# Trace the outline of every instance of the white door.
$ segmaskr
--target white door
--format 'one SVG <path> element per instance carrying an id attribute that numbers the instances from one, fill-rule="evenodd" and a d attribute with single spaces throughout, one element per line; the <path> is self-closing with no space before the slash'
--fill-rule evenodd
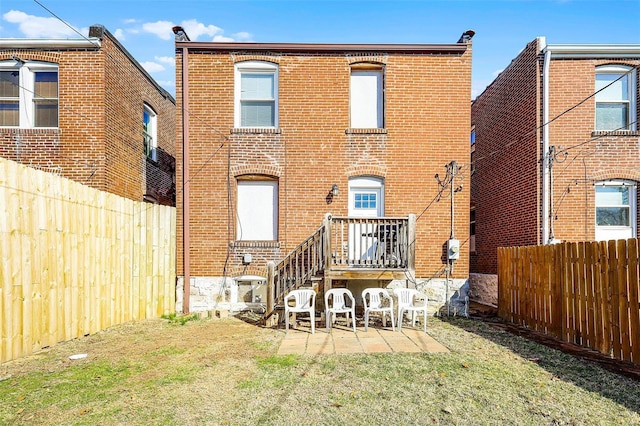
<path id="1" fill-rule="evenodd" d="M 348 213 L 349 217 L 362 218 L 375 218 L 384 216 L 383 183 L 382 179 L 371 177 L 358 177 L 350 179 L 349 184 L 349 206 Z M 376 252 L 377 241 L 374 237 L 375 228 L 375 224 L 357 223 L 358 222 L 349 224 L 349 250 L 348 255 L 349 263 L 362 264 L 370 263 L 374 258 L 375 250 Z"/>

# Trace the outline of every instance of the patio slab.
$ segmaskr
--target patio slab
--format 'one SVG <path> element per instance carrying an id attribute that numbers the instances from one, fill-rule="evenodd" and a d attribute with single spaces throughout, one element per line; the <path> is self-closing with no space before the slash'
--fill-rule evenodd
<path id="1" fill-rule="evenodd" d="M 449 353 L 448 349 L 428 334 L 424 333 L 421 329 L 416 329 L 404 327 L 401 332 L 393 331 L 389 328 L 381 328 L 369 327 L 366 333 L 363 327 L 357 327 L 355 334 L 351 328 L 341 326 L 331 328 L 328 333 L 325 328 L 316 327 L 315 334 L 311 334 L 310 329 L 303 327 L 288 330 L 278 350 L 279 355 L 295 354 L 302 355 L 371 353 L 400 353 L 404 352 L 423 353 Z"/>

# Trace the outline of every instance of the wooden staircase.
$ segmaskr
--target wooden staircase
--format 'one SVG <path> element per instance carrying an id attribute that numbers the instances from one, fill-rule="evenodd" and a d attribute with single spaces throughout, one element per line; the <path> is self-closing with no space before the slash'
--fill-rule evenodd
<path id="1" fill-rule="evenodd" d="M 272 261 L 267 263 L 267 304 L 264 319 L 266 323 L 278 309 L 283 309 L 285 296 L 292 290 L 302 287 L 313 287 L 319 294 L 323 294 L 333 279 L 375 279 L 386 280 L 406 277 L 407 273 L 413 274 L 415 254 L 415 214 L 402 218 L 367 218 L 335 217 L 327 213 L 320 227 L 276 264 Z M 354 246 L 371 248 L 354 255 Z"/>

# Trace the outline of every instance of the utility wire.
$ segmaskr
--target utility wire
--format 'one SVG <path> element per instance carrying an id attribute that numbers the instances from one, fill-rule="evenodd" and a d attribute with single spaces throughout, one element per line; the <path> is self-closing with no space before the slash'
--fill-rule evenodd
<path id="1" fill-rule="evenodd" d="M 596 95 L 609 87 L 624 77 L 630 74 L 639 68 L 639 66 L 635 66 L 623 73 L 617 78 L 598 90 L 594 92 L 574 105 L 568 108 L 548 121 L 521 135 L 518 138 L 511 141 L 506 144 L 501 148 L 483 156 L 474 159 L 474 163 L 493 157 L 496 154 L 500 154 L 504 152 L 513 145 L 519 142 L 524 138 L 536 133 L 536 132 L 574 110 Z M 543 158 L 538 161 L 542 162 Z"/>

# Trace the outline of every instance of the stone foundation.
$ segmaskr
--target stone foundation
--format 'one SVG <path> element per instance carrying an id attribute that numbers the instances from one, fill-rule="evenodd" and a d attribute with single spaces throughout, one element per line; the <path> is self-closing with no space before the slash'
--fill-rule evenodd
<path id="1" fill-rule="evenodd" d="M 266 295 L 266 283 L 264 289 L 259 287 L 251 289 L 253 298 L 249 302 L 246 292 L 238 285 L 234 279 L 227 277 L 191 277 L 190 300 L 190 312 L 196 312 L 216 310 L 227 310 L 233 312 L 265 309 Z M 427 295 L 431 312 L 435 315 L 466 315 L 470 293 L 470 281 L 466 279 L 450 279 L 448 285 L 445 278 L 435 279 L 418 279 L 413 283 L 402 280 L 396 280 L 389 282 L 386 288 L 390 289 L 407 287 L 416 288 Z M 361 294 L 362 290 L 367 287 L 375 287 L 380 284 L 376 281 L 362 281 L 354 280 L 348 284 L 348 288 L 353 292 L 357 305 L 362 305 Z M 177 281 L 176 296 L 176 312 L 183 312 L 183 293 L 184 277 L 180 276 Z M 316 301 L 316 306 L 321 306 L 323 301 Z M 445 303 L 449 299 L 449 306 Z"/>
<path id="2" fill-rule="evenodd" d="M 472 273 L 469 277 L 469 296 L 472 301 L 492 306 L 497 306 L 498 300 L 498 279 L 496 274 L 482 274 Z"/>

